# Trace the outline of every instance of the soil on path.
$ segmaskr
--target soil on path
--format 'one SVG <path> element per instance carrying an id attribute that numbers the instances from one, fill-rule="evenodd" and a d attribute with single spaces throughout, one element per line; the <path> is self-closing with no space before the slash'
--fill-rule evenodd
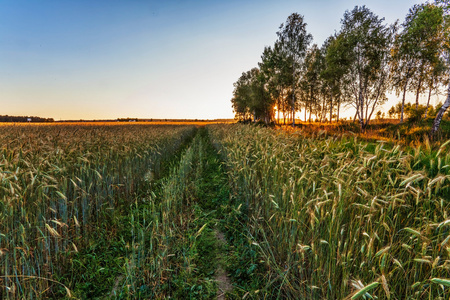
<path id="1" fill-rule="evenodd" d="M 215 273 L 215 279 L 218 285 L 217 298 L 219 300 L 225 299 L 225 297 L 226 293 L 232 291 L 233 287 L 231 283 L 230 276 L 229 278 L 228 274 L 224 268 L 224 262 L 220 259 L 218 265 L 216 272 Z M 217 230 L 216 230 L 215 234 L 217 241 L 218 247 L 222 249 L 225 245 L 226 247 L 227 242 L 223 233 Z"/>

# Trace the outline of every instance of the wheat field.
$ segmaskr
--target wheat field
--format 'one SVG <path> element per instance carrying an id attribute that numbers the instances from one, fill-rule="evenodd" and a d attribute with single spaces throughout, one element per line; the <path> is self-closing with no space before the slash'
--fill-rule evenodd
<path id="1" fill-rule="evenodd" d="M 331 135 L 326 132 L 278 129 L 238 124 L 211 124 L 201 128 L 189 125 L 121 124 L 6 125 L 0 126 L 0 298 L 15 299 L 74 298 L 132 299 L 147 298 L 215 298 L 218 286 L 213 274 L 219 260 L 234 288 L 224 295 L 229 299 L 251 298 L 259 299 L 449 299 L 450 292 L 450 140 L 434 147 L 427 142 L 407 147 L 384 141 L 368 142 L 350 134 Z M 221 230 L 227 242 L 219 247 L 214 236 Z"/>
<path id="2" fill-rule="evenodd" d="M 412 148 L 403 148 L 397 145 L 389 146 L 383 142 L 369 143 L 350 136 L 328 136 L 322 132 L 305 137 L 300 130 L 290 132 L 242 125 L 211 126 L 214 143 L 221 151 L 229 173 L 229 180 L 236 198 L 242 199 L 248 219 L 245 234 L 252 249 L 258 253 L 256 262 L 260 267 L 258 291 L 255 298 L 350 299 L 364 298 L 391 299 L 447 299 L 450 295 L 450 166 L 449 141 L 434 150 L 427 144 Z"/>

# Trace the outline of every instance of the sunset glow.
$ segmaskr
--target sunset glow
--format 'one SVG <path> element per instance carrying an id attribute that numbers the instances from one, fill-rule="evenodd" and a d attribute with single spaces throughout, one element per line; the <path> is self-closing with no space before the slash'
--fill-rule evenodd
<path id="1" fill-rule="evenodd" d="M 56 119 L 101 119 L 131 117 L 144 118 L 183 118 L 200 119 L 233 118 L 233 113 L 230 103 L 234 83 L 243 71 L 257 65 L 264 46 L 274 44 L 277 29 L 291 12 L 303 13 L 316 43 L 321 44 L 325 38 L 339 28 L 340 19 L 345 10 L 361 4 L 357 1 L 197 1 L 193 2 L 175 1 L 45 1 L 34 2 L 6 0 L 0 3 L 0 40 L 2 44 L 0 52 L 0 94 L 1 114 L 49 117 Z M 390 22 L 403 18 L 412 5 L 420 1 L 366 1 L 366 5 Z"/>

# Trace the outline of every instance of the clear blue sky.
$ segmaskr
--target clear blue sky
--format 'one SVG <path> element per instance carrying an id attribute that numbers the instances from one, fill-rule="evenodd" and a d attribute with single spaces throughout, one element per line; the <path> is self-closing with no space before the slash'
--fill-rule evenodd
<path id="1" fill-rule="evenodd" d="M 412 4 L 423 1 L 403 0 L 370 0 L 362 1 L 344 0 L 251 1 L 221 0 L 198 1 L 78 0 L 42 0 L 36 1 L 14 0 L 0 0 L 0 115 L 33 115 L 58 119 L 99 119 L 125 117 L 154 118 L 232 118 L 233 114 L 230 101 L 234 83 L 242 73 L 257 65 L 264 47 L 274 44 L 278 27 L 293 11 L 304 15 L 308 31 L 313 34 L 315 43 L 321 44 L 326 37 L 339 30 L 341 18 L 346 10 L 350 10 L 356 5 L 365 5 L 389 23 L 399 19 L 401 23 Z"/>

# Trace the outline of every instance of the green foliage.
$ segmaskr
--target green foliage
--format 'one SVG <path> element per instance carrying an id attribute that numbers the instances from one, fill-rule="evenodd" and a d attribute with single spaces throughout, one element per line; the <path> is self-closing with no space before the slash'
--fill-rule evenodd
<path id="1" fill-rule="evenodd" d="M 60 281 L 64 282 L 66 277 L 73 282 L 68 282 L 69 286 L 73 287 L 73 294 L 81 298 L 90 298 L 103 296 L 109 293 L 116 279 L 122 272 L 122 267 L 125 263 L 126 246 L 124 241 L 108 241 L 109 237 L 100 235 L 99 239 L 103 243 L 97 243 L 72 255 L 70 259 L 70 266 L 68 266 L 69 273 L 63 275 Z M 104 241 L 107 241 L 107 245 L 104 245 Z"/>
<path id="2" fill-rule="evenodd" d="M 325 67 L 323 54 L 316 44 L 315 44 L 307 51 L 303 66 L 303 74 L 301 83 L 301 87 L 303 90 L 303 101 L 306 109 L 316 112 L 316 114 L 321 111 L 321 103 L 320 99 L 322 94 L 322 84 L 321 77 Z"/>
<path id="3" fill-rule="evenodd" d="M 346 71 L 348 96 L 356 109 L 361 129 L 366 127 L 375 109 L 387 100 L 386 95 L 389 88 L 389 70 L 388 65 L 390 57 L 389 57 L 394 33 L 396 29 L 395 25 L 390 26 L 383 24 L 384 19 L 379 17 L 365 6 L 360 7 L 356 6 L 352 11 L 346 11 L 341 22 L 342 24 L 340 34 L 342 34 L 347 45 L 349 59 Z"/>
<path id="4" fill-rule="evenodd" d="M 442 76 L 441 59 L 439 51 L 442 46 L 443 40 L 442 30 L 443 28 L 443 13 L 442 9 L 432 4 L 415 4 L 410 10 L 402 26 L 403 29 L 396 37 L 392 52 L 392 64 L 394 79 L 394 86 L 398 92 L 411 84 L 410 90 L 416 91 L 420 91 L 424 82 L 429 81 L 430 86 L 433 86 L 434 77 Z"/>
<path id="5" fill-rule="evenodd" d="M 253 121 L 260 120 L 265 121 L 267 124 L 272 118 L 272 111 L 273 101 L 266 89 L 267 80 L 263 73 L 262 74 L 258 68 L 253 68 L 253 69 L 242 74 L 238 81 L 234 84 L 235 88 L 233 94 L 234 95 L 232 101 L 235 113 L 239 120 L 253 119 Z"/>
<path id="6" fill-rule="evenodd" d="M 416 110 L 416 108 L 409 107 L 407 110 L 407 116 L 408 114 L 407 122 L 410 123 L 418 123 L 424 117 L 426 109 L 426 106 L 420 105 L 419 106 Z"/>

